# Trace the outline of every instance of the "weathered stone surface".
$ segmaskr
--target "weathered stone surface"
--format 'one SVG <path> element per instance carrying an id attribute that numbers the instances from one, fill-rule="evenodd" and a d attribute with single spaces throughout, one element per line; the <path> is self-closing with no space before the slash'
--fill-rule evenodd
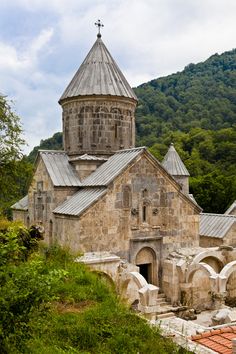
<path id="1" fill-rule="evenodd" d="M 108 155 L 113 153 L 118 150 L 125 148 L 130 148 L 135 146 L 135 124 L 134 113 L 137 101 L 124 97 L 96 96 L 92 97 L 78 97 L 75 99 L 69 99 L 62 102 L 63 116 L 63 127 L 64 149 L 70 155 L 86 154 Z"/>

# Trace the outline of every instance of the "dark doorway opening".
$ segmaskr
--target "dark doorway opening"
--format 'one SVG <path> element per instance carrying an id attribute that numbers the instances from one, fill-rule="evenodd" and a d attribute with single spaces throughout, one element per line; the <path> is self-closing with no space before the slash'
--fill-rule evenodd
<path id="1" fill-rule="evenodd" d="M 146 263 L 148 264 L 142 264 L 138 265 L 140 270 L 140 274 L 145 278 L 148 283 L 151 283 L 152 281 L 151 266 L 153 265 L 150 263 Z"/>

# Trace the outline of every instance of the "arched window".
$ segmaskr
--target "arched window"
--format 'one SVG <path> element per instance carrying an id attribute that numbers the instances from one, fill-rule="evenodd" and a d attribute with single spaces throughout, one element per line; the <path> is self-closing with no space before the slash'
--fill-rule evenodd
<path id="1" fill-rule="evenodd" d="M 145 189 L 143 189 L 142 193 L 142 197 L 145 198 L 148 196 L 148 191 L 145 187 Z"/>
<path id="2" fill-rule="evenodd" d="M 142 210 L 142 221 L 145 222 L 147 221 L 147 209 L 146 205 L 143 205 Z"/>
<path id="3" fill-rule="evenodd" d="M 150 200 L 148 198 L 148 193 L 149 195 L 147 188 L 144 188 L 141 193 L 141 201 L 142 205 L 141 210 L 141 219 L 143 223 L 147 223 L 148 221 L 149 210 Z"/>
<path id="4" fill-rule="evenodd" d="M 126 185 L 125 187 L 124 185 L 123 192 L 123 207 L 126 208 L 130 208 L 131 206 L 131 190 L 130 186 Z"/>

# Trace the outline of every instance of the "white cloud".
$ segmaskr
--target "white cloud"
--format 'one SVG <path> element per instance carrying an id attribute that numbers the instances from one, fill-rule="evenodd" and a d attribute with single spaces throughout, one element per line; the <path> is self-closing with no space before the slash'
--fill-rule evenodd
<path id="1" fill-rule="evenodd" d="M 102 31 L 103 39 L 108 48 L 131 84 L 135 86 L 151 79 L 181 70 L 189 63 L 203 61 L 216 52 L 221 52 L 232 49 L 235 45 L 236 21 L 235 22 L 236 0 L 128 0 L 5 0 L 1 0 L 1 9 L 0 18 L 8 14 L 10 18 L 13 10 L 25 15 L 26 20 L 32 19 L 31 26 L 37 25 L 40 29 L 37 36 L 33 36 L 30 31 L 21 33 L 19 38 L 14 38 L 14 28 L 8 28 L 12 33 L 8 40 L 0 41 L 0 91 L 10 94 L 16 101 L 16 107 L 23 120 L 26 131 L 27 139 L 30 143 L 30 148 L 39 143 L 40 139 L 46 138 L 61 128 L 61 115 L 57 100 L 82 61 L 96 38 L 96 29 L 93 23 L 99 18 L 103 21 L 105 26 Z M 46 14 L 50 14 L 48 21 Z"/>

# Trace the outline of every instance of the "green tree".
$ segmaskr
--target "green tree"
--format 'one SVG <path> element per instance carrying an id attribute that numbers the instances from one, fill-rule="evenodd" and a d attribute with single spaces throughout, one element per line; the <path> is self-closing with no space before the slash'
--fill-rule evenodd
<path id="1" fill-rule="evenodd" d="M 31 166 L 22 155 L 22 147 L 25 142 L 22 137 L 22 127 L 19 118 L 12 109 L 9 101 L 4 97 L 0 95 L 0 213 L 7 213 L 8 207 L 25 193 L 32 173 L 32 168 Z"/>

